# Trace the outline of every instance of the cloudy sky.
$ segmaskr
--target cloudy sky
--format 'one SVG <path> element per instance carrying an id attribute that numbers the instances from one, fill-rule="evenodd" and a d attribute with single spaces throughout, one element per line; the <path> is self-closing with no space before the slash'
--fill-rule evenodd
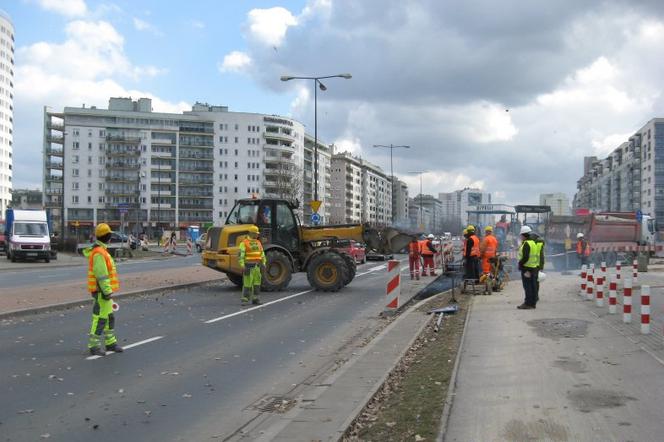
<path id="1" fill-rule="evenodd" d="M 447 1 L 439 0 L 297 0 L 278 1 L 192 0 L 188 2 L 152 0 L 0 0 L 0 7 L 10 14 L 16 29 L 14 187 L 40 187 L 42 108 L 87 105 L 107 106 L 108 96 L 150 96 L 157 111 L 181 111 L 197 101 L 228 105 L 231 110 L 290 115 L 304 122 L 313 133 L 313 94 L 311 82 L 280 82 L 283 74 L 307 76 L 352 73 L 352 80 L 332 79 L 326 82 L 327 91 L 318 93 L 319 136 L 380 165 L 389 173 L 389 152 L 370 147 L 374 144 L 407 144 L 413 148 L 395 150 L 395 173 L 419 192 L 419 177 L 408 172 L 426 170 L 422 183 L 426 194 L 448 191 L 475 185 L 493 193 L 495 202 L 536 203 L 539 193 L 562 191 L 572 197 L 585 155 L 605 155 L 651 118 L 664 115 L 664 2 L 656 0 L 501 0 Z"/>

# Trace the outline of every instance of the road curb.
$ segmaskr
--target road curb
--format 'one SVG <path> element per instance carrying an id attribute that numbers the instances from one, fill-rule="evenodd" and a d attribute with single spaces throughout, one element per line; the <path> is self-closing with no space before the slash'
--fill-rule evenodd
<path id="1" fill-rule="evenodd" d="M 0 320 L 21 317 L 51 311 L 65 310 L 90 304 L 91 299 L 79 300 L 31 308 L 15 310 L 0 313 Z M 224 280 L 223 277 L 220 279 L 209 280 L 155 287 L 147 289 L 136 290 L 116 295 L 113 299 L 119 299 L 135 297 L 161 292 L 190 288 Z"/>
<path id="2" fill-rule="evenodd" d="M 443 411 L 441 416 L 439 432 L 436 441 L 440 442 L 444 441 L 445 432 L 446 432 L 453 401 L 456 384 L 457 376 L 467 328 L 474 303 L 474 297 L 471 296 L 462 332 L 461 338 L 457 352 L 453 369 L 448 386 L 447 394 L 444 403 Z"/>

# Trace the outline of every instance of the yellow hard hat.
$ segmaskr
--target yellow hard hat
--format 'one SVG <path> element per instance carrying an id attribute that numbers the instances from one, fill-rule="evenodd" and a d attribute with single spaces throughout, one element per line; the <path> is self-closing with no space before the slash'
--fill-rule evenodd
<path id="1" fill-rule="evenodd" d="M 473 232 L 475 231 L 475 227 L 472 225 L 468 225 L 466 229 L 469 232 Z"/>
<path id="2" fill-rule="evenodd" d="M 102 237 L 104 236 L 112 231 L 109 225 L 105 223 L 101 223 L 96 226 L 95 233 L 96 238 Z"/>
<path id="3" fill-rule="evenodd" d="M 253 233 L 257 235 L 259 234 L 259 228 L 257 226 L 253 225 L 249 227 L 248 230 L 249 233 Z"/>
<path id="4" fill-rule="evenodd" d="M 487 226 L 483 229 L 488 232 L 492 232 L 493 231 L 493 227 L 491 226 Z"/>
<path id="5" fill-rule="evenodd" d="M 466 235 L 468 232 L 468 230 L 466 229 L 463 230 L 463 235 Z"/>

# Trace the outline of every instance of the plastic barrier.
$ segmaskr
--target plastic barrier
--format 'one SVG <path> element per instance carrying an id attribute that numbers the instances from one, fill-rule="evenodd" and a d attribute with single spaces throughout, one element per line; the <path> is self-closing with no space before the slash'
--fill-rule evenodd
<path id="1" fill-rule="evenodd" d="M 641 334 L 650 334 L 650 286 L 644 284 L 641 289 Z"/>
<path id="2" fill-rule="evenodd" d="M 625 279 L 623 293 L 623 323 L 631 323 L 632 299 L 632 279 Z"/>
<path id="3" fill-rule="evenodd" d="M 617 306 L 617 288 L 616 275 L 612 275 L 610 279 L 609 290 L 609 298 L 608 302 L 609 306 L 609 314 L 616 314 Z"/>
<path id="4" fill-rule="evenodd" d="M 601 307 L 604 305 L 604 298 L 603 294 L 604 288 L 603 286 L 604 282 L 604 277 L 600 275 L 597 279 L 597 285 L 595 293 L 596 293 L 596 306 Z"/>
<path id="5" fill-rule="evenodd" d="M 400 306 L 399 302 L 400 302 L 400 262 L 396 260 L 389 260 L 387 264 L 388 280 L 386 288 L 386 311 L 393 312 L 397 310 Z"/>

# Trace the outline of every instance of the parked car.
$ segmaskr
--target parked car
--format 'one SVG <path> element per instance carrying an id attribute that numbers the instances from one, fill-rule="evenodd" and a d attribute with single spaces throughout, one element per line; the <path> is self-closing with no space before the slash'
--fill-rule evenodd
<path id="1" fill-rule="evenodd" d="M 200 253 L 204 249 L 207 238 L 207 233 L 203 233 L 202 235 L 198 237 L 196 241 L 195 240 L 196 251 Z"/>
<path id="2" fill-rule="evenodd" d="M 372 250 L 371 250 L 366 253 L 366 259 L 369 260 L 380 260 L 384 261 L 389 259 L 393 259 L 393 254 L 382 254 Z"/>
<path id="3" fill-rule="evenodd" d="M 337 241 L 336 248 L 343 252 L 348 254 L 354 259 L 356 263 L 362 264 L 366 262 L 366 251 L 364 245 L 352 240 L 346 240 L 342 241 Z"/>

